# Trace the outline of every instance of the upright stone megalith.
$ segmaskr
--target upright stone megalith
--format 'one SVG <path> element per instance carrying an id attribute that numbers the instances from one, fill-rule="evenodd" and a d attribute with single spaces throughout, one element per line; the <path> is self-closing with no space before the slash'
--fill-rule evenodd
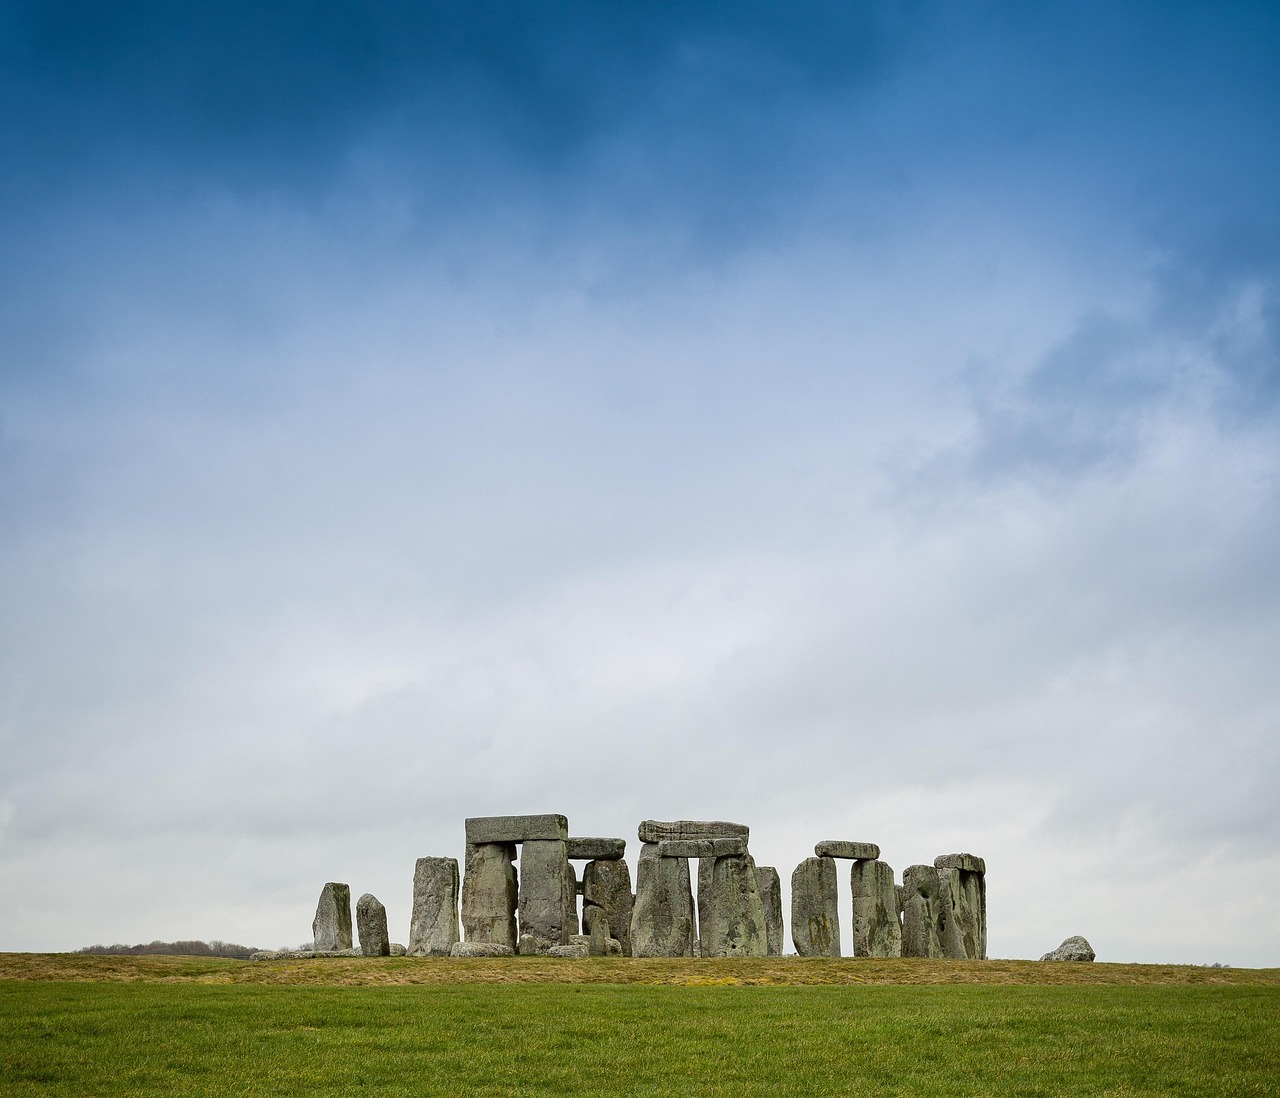
<path id="1" fill-rule="evenodd" d="M 626 861 L 619 859 L 589 861 L 583 871 L 582 887 L 583 903 L 583 932 L 591 934 L 588 913 L 594 908 L 602 911 L 608 923 L 609 935 L 620 943 L 623 955 L 630 956 L 632 952 L 630 931 L 633 903 L 631 875 Z"/>
<path id="2" fill-rule="evenodd" d="M 561 840 L 526 840 L 521 847 L 518 897 L 520 933 L 533 935 L 555 945 L 568 944 L 570 935 L 577 932 L 576 880 L 567 858 L 567 843 Z"/>
<path id="3" fill-rule="evenodd" d="M 949 907 L 942 902 L 938 871 L 931 865 L 914 865 L 907 868 L 901 888 L 903 912 L 902 935 L 902 955 L 906 957 L 940 958 L 946 955 L 942 944 L 948 921 L 947 914 Z"/>
<path id="4" fill-rule="evenodd" d="M 390 956 L 390 944 L 385 906 L 371 894 L 366 893 L 359 898 L 356 907 L 356 919 L 361 953 L 365 956 Z"/>
<path id="5" fill-rule="evenodd" d="M 943 904 L 949 908 L 948 923 L 942 943 L 946 957 L 975 960 L 986 959 L 986 912 L 985 863 L 983 859 L 971 854 L 951 854 L 938 856 L 933 864 L 938 871 Z"/>
<path id="6" fill-rule="evenodd" d="M 676 857 L 662 858 L 658 851 L 658 842 L 643 843 L 637 864 L 636 892 L 630 927 L 632 954 L 637 957 L 688 957 L 693 955 L 695 918 L 688 859 Z"/>
<path id="7" fill-rule="evenodd" d="M 352 921 L 350 889 L 346 883 L 330 882 L 325 884 L 319 899 L 312 927 L 314 950 L 329 952 L 352 949 Z"/>
<path id="8" fill-rule="evenodd" d="M 838 885 L 835 861 L 831 857 L 815 857 L 803 860 L 793 873 L 791 884 L 791 917 L 792 939 L 798 955 L 805 956 L 837 957 L 841 956 L 838 905 Z"/>
<path id="9" fill-rule="evenodd" d="M 784 947 L 784 931 L 780 879 L 776 868 L 768 866 L 756 866 L 757 885 L 764 911 L 768 956 L 782 955 Z"/>
<path id="10" fill-rule="evenodd" d="M 763 957 L 768 955 L 768 940 L 765 911 L 759 892 L 755 865 L 751 855 L 743 853 L 703 859 L 703 863 L 710 862 L 707 895 L 703 896 L 702 872 L 699 877 L 699 903 L 700 921 L 698 930 L 702 957 Z"/>
<path id="11" fill-rule="evenodd" d="M 469 843 L 466 848 L 465 867 L 461 899 L 462 928 L 466 942 L 484 943 L 504 946 L 514 950 L 517 943 L 516 920 L 515 916 L 518 896 L 517 876 L 514 864 L 515 848 L 514 843 Z"/>
<path id="12" fill-rule="evenodd" d="M 411 956 L 449 956 L 452 945 L 460 940 L 458 913 L 459 883 L 459 867 L 456 859 L 444 857 L 424 857 L 418 859 L 415 866 L 411 923 L 407 953 Z"/>
<path id="13" fill-rule="evenodd" d="M 852 861 L 851 888 L 853 900 L 853 937 L 854 955 L 861 957 L 895 957 L 902 955 L 902 927 L 899 917 L 899 907 L 893 871 L 888 864 L 877 859 Z"/>

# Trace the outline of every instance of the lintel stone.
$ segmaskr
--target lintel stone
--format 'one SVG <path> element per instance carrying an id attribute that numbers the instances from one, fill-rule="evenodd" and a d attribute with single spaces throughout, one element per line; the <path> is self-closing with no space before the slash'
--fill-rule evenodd
<path id="1" fill-rule="evenodd" d="M 586 837 L 569 837 L 568 842 L 568 852 L 567 857 L 571 860 L 619 860 L 625 856 L 626 839 L 618 838 Z"/>
<path id="2" fill-rule="evenodd" d="M 669 822 L 646 820 L 639 825 L 638 836 L 641 843 L 656 843 L 668 840 L 711 839 L 729 837 L 740 837 L 744 840 L 749 839 L 749 829 L 747 825 L 722 821 L 695 821 L 685 820 Z"/>
<path id="3" fill-rule="evenodd" d="M 731 856 L 741 856 L 747 854 L 747 840 L 742 837 L 724 837 L 717 838 L 662 840 L 658 845 L 659 857 L 712 858 Z"/>
<path id="4" fill-rule="evenodd" d="M 877 860 L 880 855 L 880 849 L 878 845 L 873 843 L 846 841 L 842 840 L 824 840 L 815 845 L 815 855 L 819 857 L 830 857 L 839 859 L 862 860 Z"/>
<path id="5" fill-rule="evenodd" d="M 495 843 L 518 843 L 543 840 L 564 841 L 568 839 L 567 817 L 557 814 L 530 815 L 468 818 L 465 822 L 466 841 L 470 844 Z"/>
<path id="6" fill-rule="evenodd" d="M 985 874 L 985 862 L 983 858 L 969 853 L 958 853 L 952 854 L 940 855 L 934 859 L 934 867 L 939 870 L 946 869 L 958 869 L 964 871 Z"/>

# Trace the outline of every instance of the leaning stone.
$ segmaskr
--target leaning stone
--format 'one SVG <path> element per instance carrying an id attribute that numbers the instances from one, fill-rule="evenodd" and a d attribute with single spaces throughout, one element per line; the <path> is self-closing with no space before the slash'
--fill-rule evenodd
<path id="1" fill-rule="evenodd" d="M 856 860 L 852 863 L 851 886 L 853 901 L 853 937 L 854 955 L 858 957 L 899 957 L 902 952 L 902 926 L 898 916 L 898 902 L 893 870 L 887 863 L 877 860 Z"/>
<path id="2" fill-rule="evenodd" d="M 720 821 L 677 821 L 667 822 L 648 820 L 639 825 L 638 836 L 641 843 L 656 843 L 666 840 L 680 840 L 727 837 L 739 837 L 749 840 L 749 829 L 747 825 Z"/>
<path id="3" fill-rule="evenodd" d="M 530 933 L 522 933 L 519 938 L 517 952 L 521 956 L 545 955 L 554 943 L 537 935 Z"/>
<path id="4" fill-rule="evenodd" d="M 572 944 L 553 945 L 546 954 L 552 957 L 577 959 L 589 957 L 588 946 Z"/>
<path id="5" fill-rule="evenodd" d="M 802 861 L 793 873 L 791 884 L 791 922 L 793 943 L 799 956 L 814 956 L 837 957 L 841 956 L 838 905 L 838 887 L 835 861 L 830 858 L 811 857 Z"/>
<path id="6" fill-rule="evenodd" d="M 632 882 L 629 868 L 626 860 L 595 860 L 584 866 L 582 883 L 584 931 L 586 914 L 590 906 L 597 906 L 605 912 L 611 936 L 619 941 L 624 955 L 631 955 L 631 936 L 630 931 L 633 903 Z"/>
<path id="7" fill-rule="evenodd" d="M 935 858 L 934 865 L 936 869 L 959 869 L 969 872 L 985 874 L 985 862 L 983 858 L 969 853 L 958 853 L 954 854 L 941 855 Z"/>
<path id="8" fill-rule="evenodd" d="M 407 956 L 407 948 L 402 944 L 393 942 L 390 946 L 390 956 L 396 957 Z"/>
<path id="9" fill-rule="evenodd" d="M 776 868 L 767 866 L 756 866 L 757 885 L 764 912 L 768 956 L 782 955 L 784 943 L 784 929 L 779 875 Z"/>
<path id="10" fill-rule="evenodd" d="M 695 932 L 695 919 L 692 893 L 687 859 L 659 857 L 657 842 L 643 844 L 637 865 L 636 892 L 630 926 L 631 953 L 638 957 L 692 957 Z"/>
<path id="11" fill-rule="evenodd" d="M 1095 961 L 1095 953 L 1090 944 L 1084 937 L 1078 935 L 1067 938 L 1054 950 L 1042 956 L 1040 961 L 1060 961 L 1091 962 Z"/>
<path id="12" fill-rule="evenodd" d="M 520 932 L 534 934 L 547 940 L 553 945 L 566 944 L 569 935 L 577 930 L 576 879 L 566 857 L 566 842 L 559 840 L 527 840 L 521 849 L 518 900 Z"/>
<path id="13" fill-rule="evenodd" d="M 356 914 L 360 951 L 363 956 L 390 956 L 390 944 L 385 906 L 371 894 L 367 893 L 361 896 L 356 906 Z"/>
<path id="14" fill-rule="evenodd" d="M 715 858 L 727 856 L 741 856 L 747 853 L 747 841 L 739 836 L 713 839 L 665 840 L 658 843 L 660 857 L 706 858 Z"/>
<path id="15" fill-rule="evenodd" d="M 945 956 L 943 944 L 949 906 L 942 903 L 938 871 L 933 866 L 912 865 L 904 873 L 904 882 L 901 888 L 903 914 L 902 927 L 902 956 L 909 957 L 939 958 Z"/>
<path id="16" fill-rule="evenodd" d="M 879 859 L 880 849 L 877 844 L 871 843 L 836 840 L 825 840 L 815 845 L 815 855 L 821 857 L 831 857 L 839 859 L 868 860 Z"/>
<path id="17" fill-rule="evenodd" d="M 333 950 L 346 949 L 352 946 L 352 922 L 350 892 L 349 886 L 344 883 L 329 882 L 325 885 L 320 896 L 312 926 L 315 950 Z"/>
<path id="18" fill-rule="evenodd" d="M 517 941 L 516 921 L 515 916 L 518 894 L 516 871 L 514 864 L 515 845 L 507 843 L 468 844 L 466 851 L 465 872 L 461 895 L 461 915 L 464 937 L 469 942 L 499 944 L 513 951 Z"/>
<path id="19" fill-rule="evenodd" d="M 460 939 L 458 913 L 459 869 L 457 859 L 444 857 L 425 857 L 417 859 L 415 866 L 409 948 L 412 956 L 448 956 L 453 943 Z"/>
<path id="20" fill-rule="evenodd" d="M 706 919 L 698 926 L 703 957 L 763 957 L 768 955 L 768 939 L 765 911 L 759 892 L 754 860 L 747 853 L 717 857 L 711 862 L 710 888 L 705 903 Z M 699 901 L 703 900 L 700 882 Z"/>
<path id="21" fill-rule="evenodd" d="M 507 957 L 514 956 L 514 951 L 511 947 L 498 943 L 466 941 L 453 944 L 450 951 L 450 957 L 476 958 L 497 957 Z"/>
<path id="22" fill-rule="evenodd" d="M 465 822 L 466 841 L 470 844 L 491 843 L 520 843 L 528 841 L 566 841 L 568 837 L 568 825 L 566 816 L 555 814 L 508 816 L 469 818 Z"/>
<path id="23" fill-rule="evenodd" d="M 984 874 L 957 868 L 944 868 L 939 871 L 942 901 L 947 908 L 947 924 L 943 939 L 944 956 L 960 959 L 979 960 L 986 958 L 986 894 Z"/>
<path id="24" fill-rule="evenodd" d="M 625 854 L 626 840 L 619 838 L 580 837 L 569 837 L 568 842 L 568 857 L 572 860 L 620 860 Z"/>

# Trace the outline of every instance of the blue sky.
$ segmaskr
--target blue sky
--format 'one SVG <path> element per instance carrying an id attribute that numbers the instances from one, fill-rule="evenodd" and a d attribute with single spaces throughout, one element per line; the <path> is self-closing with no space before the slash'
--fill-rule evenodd
<path id="1" fill-rule="evenodd" d="M 108 940 L 217 936 L 271 947 L 302 940 L 325 879 L 377 893 L 405 923 L 414 857 L 461 853 L 464 815 L 565 811 L 575 832 L 631 835 L 644 817 L 742 818 L 758 859 L 788 874 L 820 838 L 877 840 L 896 869 L 960 848 L 988 858 L 994 955 L 1034 956 L 1081 932 L 1104 959 L 1280 964 L 1278 846 L 1280 357 L 1280 15 L 1273 5 L 1006 4 L 326 4 L 120 5 L 10 3 L 0 14 L 0 743 L 0 879 L 25 901 L 0 914 L 0 948 L 59 949 Z"/>

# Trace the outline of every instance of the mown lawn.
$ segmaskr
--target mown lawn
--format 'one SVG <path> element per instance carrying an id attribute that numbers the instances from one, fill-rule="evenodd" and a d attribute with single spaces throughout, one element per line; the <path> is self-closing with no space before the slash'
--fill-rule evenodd
<path id="1" fill-rule="evenodd" d="M 6 1094 L 346 1094 L 361 1091 L 388 1095 L 815 1094 L 904 1095 L 1264 1095 L 1280 1093 L 1280 988 L 1272 984 L 1057 985 L 1049 986 L 980 984 L 755 986 L 535 983 L 477 983 L 342 986 L 180 982 L 102 982 L 0 980 L 0 1089 Z"/>

